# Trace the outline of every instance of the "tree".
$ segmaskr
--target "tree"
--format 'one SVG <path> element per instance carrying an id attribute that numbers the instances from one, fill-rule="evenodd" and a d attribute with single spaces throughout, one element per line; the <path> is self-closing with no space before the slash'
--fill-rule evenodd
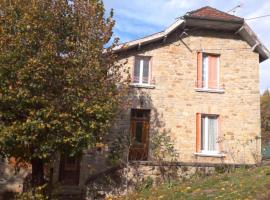
<path id="1" fill-rule="evenodd" d="M 263 133 L 264 134 L 268 131 L 269 133 L 270 129 L 270 94 L 268 90 L 266 90 L 263 94 L 262 96 L 261 94 L 261 125 Z"/>
<path id="2" fill-rule="evenodd" d="M 0 129 L 0 153 L 6 157 L 13 157 L 32 164 L 32 185 L 35 187 L 44 184 L 44 176 L 43 172 L 44 164 L 50 161 L 55 152 L 66 153 L 73 155 L 79 154 L 84 148 L 94 147 L 96 143 L 101 142 L 105 135 L 115 114 L 121 99 L 123 91 L 117 85 L 126 85 L 120 73 L 121 65 L 116 63 L 116 58 L 112 50 L 117 42 L 116 38 L 104 52 L 104 47 L 110 41 L 114 24 L 112 11 L 106 19 L 102 0 L 0 0 Z"/>

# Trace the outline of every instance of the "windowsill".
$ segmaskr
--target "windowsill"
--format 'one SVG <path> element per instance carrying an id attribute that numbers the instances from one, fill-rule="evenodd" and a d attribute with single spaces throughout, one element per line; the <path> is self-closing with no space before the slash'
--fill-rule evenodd
<path id="1" fill-rule="evenodd" d="M 149 84 L 143 84 L 135 83 L 131 83 L 130 85 L 131 87 L 144 88 L 154 89 L 155 87 L 155 85 Z"/>
<path id="2" fill-rule="evenodd" d="M 225 157 L 225 154 L 221 153 L 212 152 L 214 153 L 210 152 L 208 153 L 194 153 L 195 156 L 208 157 L 215 157 L 220 158 Z"/>
<path id="3" fill-rule="evenodd" d="M 223 89 L 217 89 L 203 88 L 195 88 L 195 91 L 198 92 L 202 92 L 217 93 L 221 93 L 219 94 L 225 93 L 225 90 Z"/>

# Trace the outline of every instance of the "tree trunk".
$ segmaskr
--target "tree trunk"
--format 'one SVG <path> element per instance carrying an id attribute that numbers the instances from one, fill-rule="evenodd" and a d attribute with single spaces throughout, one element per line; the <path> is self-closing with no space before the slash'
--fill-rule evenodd
<path id="1" fill-rule="evenodd" d="M 40 186 L 41 186 L 45 183 L 44 176 L 44 165 L 43 160 L 42 160 L 38 158 L 35 158 L 31 160 L 32 168 L 32 187 L 34 188 Z"/>

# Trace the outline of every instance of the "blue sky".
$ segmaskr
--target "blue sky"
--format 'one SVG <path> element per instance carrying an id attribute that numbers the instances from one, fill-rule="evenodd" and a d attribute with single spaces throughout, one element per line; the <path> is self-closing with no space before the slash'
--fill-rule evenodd
<path id="1" fill-rule="evenodd" d="M 246 19 L 259 16 L 270 14 L 270 0 L 190 0 L 104 0 L 105 7 L 108 12 L 113 7 L 115 16 L 116 24 L 114 31 L 115 36 L 119 37 L 121 42 L 125 42 L 152 34 L 163 30 L 168 26 L 175 21 L 175 18 L 182 16 L 187 12 L 208 5 L 223 11 L 229 11 L 234 7 L 241 4 L 241 7 L 236 10 L 234 14 Z M 247 20 L 247 22 L 256 33 L 262 42 L 270 49 L 270 17 L 253 20 Z M 261 91 L 270 88 L 270 59 L 260 64 L 260 87 Z"/>

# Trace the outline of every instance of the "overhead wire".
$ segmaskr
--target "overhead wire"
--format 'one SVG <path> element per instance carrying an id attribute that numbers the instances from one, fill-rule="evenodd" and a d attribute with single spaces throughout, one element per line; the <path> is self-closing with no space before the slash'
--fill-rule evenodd
<path id="1" fill-rule="evenodd" d="M 244 20 L 252 20 L 266 17 L 270 17 L 270 13 L 269 15 L 266 15 L 254 17 L 246 19 Z"/>

